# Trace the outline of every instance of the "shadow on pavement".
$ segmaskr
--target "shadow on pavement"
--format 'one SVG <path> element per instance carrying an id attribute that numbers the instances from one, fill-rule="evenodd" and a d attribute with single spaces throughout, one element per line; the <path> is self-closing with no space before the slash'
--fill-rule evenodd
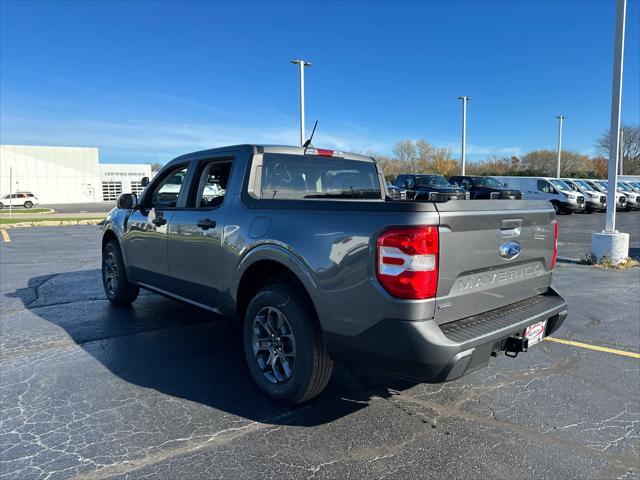
<path id="1" fill-rule="evenodd" d="M 336 365 L 332 380 L 323 394 L 306 404 L 291 408 L 271 402 L 261 395 L 251 379 L 246 365 L 239 335 L 233 332 L 220 317 L 199 308 L 143 291 L 131 308 L 115 308 L 105 299 L 102 289 L 100 271 L 96 269 L 30 278 L 28 288 L 19 289 L 6 296 L 20 299 L 26 308 L 48 322 L 64 329 L 71 339 L 113 373 L 125 381 L 169 395 L 200 403 L 234 415 L 265 423 L 311 426 L 327 423 L 366 407 L 372 397 L 388 398 L 396 390 L 409 388 L 412 383 L 371 376 L 357 377 L 340 365 Z"/>

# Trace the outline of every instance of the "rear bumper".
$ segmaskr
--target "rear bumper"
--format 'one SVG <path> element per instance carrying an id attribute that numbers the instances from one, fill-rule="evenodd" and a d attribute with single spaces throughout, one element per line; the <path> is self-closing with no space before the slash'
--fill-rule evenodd
<path id="1" fill-rule="evenodd" d="M 418 321 L 384 320 L 357 336 L 345 336 L 324 332 L 330 354 L 334 359 L 352 367 L 376 371 L 388 375 L 423 382 L 435 383 L 449 381 L 487 365 L 492 353 L 504 350 L 506 339 L 513 334 L 522 333 L 526 327 L 547 319 L 545 336 L 549 335 L 560 327 L 567 315 L 567 304 L 551 287 L 547 293 L 493 311 L 438 326 L 434 320 Z"/>

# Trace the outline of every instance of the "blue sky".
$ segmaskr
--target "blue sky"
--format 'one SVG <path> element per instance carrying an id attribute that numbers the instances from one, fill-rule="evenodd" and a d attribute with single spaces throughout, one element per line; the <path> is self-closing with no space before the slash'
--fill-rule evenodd
<path id="1" fill-rule="evenodd" d="M 566 115 L 564 146 L 591 154 L 596 137 L 609 126 L 615 5 L 614 1 L 458 2 L 250 3 L 176 2 L 2 2 L 0 6 L 0 141 L 11 144 L 99 146 L 102 162 L 164 162 L 183 152 L 243 142 L 293 144 L 298 142 L 297 68 L 287 62 L 299 56 L 315 63 L 307 72 L 307 125 L 320 120 L 314 145 L 357 151 L 375 151 L 388 154 L 397 140 L 424 138 L 459 155 L 460 95 L 472 96 L 468 113 L 468 148 L 470 160 L 524 153 L 533 149 L 555 148 L 558 112 Z M 623 122 L 640 123 L 640 1 L 628 1 L 624 83 Z"/>

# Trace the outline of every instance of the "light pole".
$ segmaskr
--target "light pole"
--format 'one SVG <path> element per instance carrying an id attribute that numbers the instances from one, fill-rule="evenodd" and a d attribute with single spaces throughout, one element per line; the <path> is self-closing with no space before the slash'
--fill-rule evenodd
<path id="1" fill-rule="evenodd" d="M 616 17 L 616 27 L 614 53 L 614 64 L 612 93 L 609 160 L 608 171 L 608 191 L 606 221 L 605 232 L 615 232 L 616 208 L 616 192 L 620 135 L 619 134 L 620 126 L 624 53 L 625 19 L 626 21 L 626 0 L 617 0 Z"/>
<path id="2" fill-rule="evenodd" d="M 559 120 L 558 135 L 557 158 L 556 178 L 560 178 L 561 172 L 561 157 L 562 141 L 562 137 L 563 121 L 565 117 L 563 115 L 559 115 L 555 117 Z"/>
<path id="3" fill-rule="evenodd" d="M 620 127 L 619 134 L 620 137 L 619 142 L 619 153 L 620 175 L 624 175 L 624 129 Z"/>
<path id="4" fill-rule="evenodd" d="M 614 60 L 611 109 L 610 142 L 608 172 L 607 205 L 605 231 L 592 233 L 592 250 L 599 261 L 606 256 L 610 259 L 612 264 L 616 265 L 628 257 L 629 247 L 629 234 L 616 231 L 616 208 L 617 180 L 620 133 L 620 127 L 624 54 L 624 46 L 626 11 L 626 0 L 616 0 L 616 23 L 614 47 Z"/>
<path id="5" fill-rule="evenodd" d="M 12 204 L 13 184 L 13 170 L 11 166 L 9 169 L 9 217 L 11 220 L 12 216 Z"/>
<path id="6" fill-rule="evenodd" d="M 312 65 L 311 63 L 301 59 L 294 59 L 290 63 L 299 65 L 300 85 L 300 145 L 302 146 L 306 140 L 305 135 L 305 110 L 304 103 L 305 99 L 304 88 L 304 68 Z"/>
<path id="7" fill-rule="evenodd" d="M 462 100 L 462 128 L 461 151 L 461 159 L 462 175 L 465 175 L 466 157 L 466 121 L 467 101 L 472 99 L 466 96 L 462 96 L 457 98 Z"/>

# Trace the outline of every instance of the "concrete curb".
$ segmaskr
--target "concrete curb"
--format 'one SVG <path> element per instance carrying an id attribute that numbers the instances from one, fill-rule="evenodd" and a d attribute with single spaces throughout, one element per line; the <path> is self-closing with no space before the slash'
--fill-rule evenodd
<path id="1" fill-rule="evenodd" d="M 35 222 L 24 222 L 9 224 L 0 224 L 0 228 L 6 229 L 13 228 L 40 227 L 62 226 L 73 225 L 99 225 L 104 219 L 77 219 L 79 220 L 63 221 L 59 221 L 51 220 Z"/>
<path id="2" fill-rule="evenodd" d="M 16 218 L 20 218 L 20 216 L 46 215 L 53 213 L 57 213 L 56 210 L 49 208 L 38 208 L 34 207 L 34 209 L 44 209 L 48 211 L 33 213 L 29 212 L 29 210 L 21 209 L 17 210 L 13 209 L 12 216 L 16 216 Z M 9 209 L 5 206 L 0 212 L 0 218 L 7 217 L 9 216 Z"/>

